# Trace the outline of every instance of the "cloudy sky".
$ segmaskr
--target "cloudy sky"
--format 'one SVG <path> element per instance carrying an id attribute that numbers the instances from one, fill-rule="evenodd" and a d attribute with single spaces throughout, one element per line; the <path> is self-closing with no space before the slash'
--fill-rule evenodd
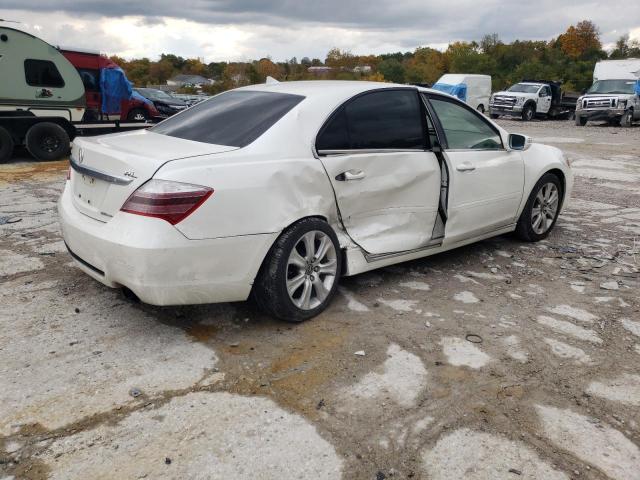
<path id="1" fill-rule="evenodd" d="M 323 58 L 333 45 L 360 54 L 414 50 L 418 45 L 443 48 L 452 41 L 480 39 L 484 33 L 498 33 L 502 40 L 527 39 L 550 39 L 581 19 L 590 19 L 599 26 L 606 46 L 625 33 L 640 40 L 640 0 L 616 0 L 612 2 L 581 0 L 310 0 L 108 0 L 0 0 L 0 18 L 22 22 L 18 24 L 3 24 L 30 31 L 55 45 L 83 47 L 129 58 L 146 56 L 154 59 L 164 52 L 211 61 L 255 59 L 266 56 L 278 61 L 303 56 Z"/>

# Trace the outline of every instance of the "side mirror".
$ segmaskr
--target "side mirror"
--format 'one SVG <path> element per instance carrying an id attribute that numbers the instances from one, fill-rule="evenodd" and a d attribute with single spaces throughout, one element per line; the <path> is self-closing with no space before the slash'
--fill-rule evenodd
<path id="1" fill-rule="evenodd" d="M 509 150 L 522 151 L 526 150 L 530 147 L 532 143 L 532 139 L 527 136 L 519 134 L 509 134 L 508 139 Z"/>

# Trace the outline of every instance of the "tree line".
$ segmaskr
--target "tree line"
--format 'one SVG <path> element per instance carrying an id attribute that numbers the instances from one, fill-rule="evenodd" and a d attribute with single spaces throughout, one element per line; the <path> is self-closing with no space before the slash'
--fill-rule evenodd
<path id="1" fill-rule="evenodd" d="M 443 73 L 466 73 L 487 74 L 492 76 L 494 90 L 500 90 L 525 78 L 562 81 L 566 90 L 581 91 L 591 86 L 594 64 L 600 60 L 640 57 L 640 41 L 630 41 L 628 36 L 620 37 L 612 51 L 606 52 L 603 48 L 598 27 L 591 21 L 585 20 L 567 28 L 565 32 L 549 41 L 516 40 L 511 43 L 502 42 L 497 34 L 487 34 L 478 41 L 451 43 L 444 52 L 428 47 L 418 47 L 412 52 L 400 52 L 377 55 L 354 55 L 348 51 L 337 48 L 331 49 L 324 60 L 305 57 L 299 61 L 296 57 L 284 62 L 273 62 L 269 57 L 247 62 L 218 62 L 204 63 L 201 59 L 185 58 L 171 54 L 162 54 L 157 62 L 146 58 L 127 60 L 116 56 L 110 57 L 124 69 L 129 79 L 137 86 L 162 85 L 176 74 L 194 74 L 217 80 L 214 84 L 203 87 L 206 93 L 213 94 L 236 87 L 264 82 L 268 76 L 281 80 L 333 79 L 386 81 L 398 83 L 434 83 Z M 320 74 L 308 71 L 311 66 L 326 66 L 332 69 Z M 182 91 L 189 94 L 193 89 L 185 86 Z"/>

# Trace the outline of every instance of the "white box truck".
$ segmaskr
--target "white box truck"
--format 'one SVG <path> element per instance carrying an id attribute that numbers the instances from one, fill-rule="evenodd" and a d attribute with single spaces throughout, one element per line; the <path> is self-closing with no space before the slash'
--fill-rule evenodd
<path id="1" fill-rule="evenodd" d="M 640 59 L 627 59 L 623 60 L 609 60 L 598 62 L 594 69 L 594 84 L 577 100 L 575 121 L 577 126 L 584 126 L 589 121 L 605 120 L 614 125 L 621 125 L 625 127 L 630 127 L 634 121 L 640 120 Z"/>
<path id="2" fill-rule="evenodd" d="M 487 75 L 473 74 L 444 74 L 432 87 L 432 88 L 455 96 L 466 103 L 473 108 L 483 113 L 488 109 L 489 101 L 491 95 L 492 85 L 492 81 L 491 76 Z"/>

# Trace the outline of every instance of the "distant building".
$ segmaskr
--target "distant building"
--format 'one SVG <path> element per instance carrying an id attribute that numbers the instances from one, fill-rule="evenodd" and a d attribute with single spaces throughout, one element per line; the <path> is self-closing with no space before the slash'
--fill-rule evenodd
<path id="1" fill-rule="evenodd" d="M 310 66 L 312 67 L 308 67 L 307 71 L 311 74 L 318 76 L 328 75 L 327 74 L 332 71 L 332 67 L 326 66 Z"/>
<path id="2" fill-rule="evenodd" d="M 199 75 L 195 75 L 179 74 L 167 80 L 167 86 L 175 87 L 179 88 L 180 87 L 191 86 L 197 88 L 201 88 L 207 85 L 211 85 L 215 83 L 215 81 L 204 77 Z"/>

